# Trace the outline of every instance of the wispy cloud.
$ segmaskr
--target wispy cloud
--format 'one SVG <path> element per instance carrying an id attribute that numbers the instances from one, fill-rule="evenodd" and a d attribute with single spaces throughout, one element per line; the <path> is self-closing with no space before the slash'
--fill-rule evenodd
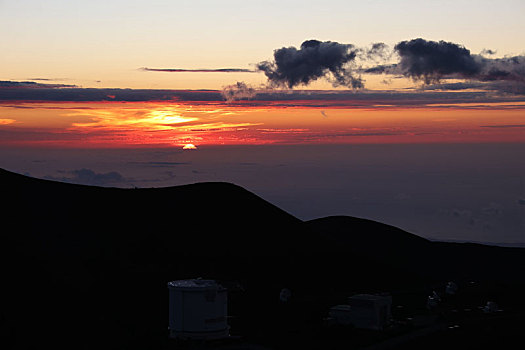
<path id="1" fill-rule="evenodd" d="M 200 69 L 195 69 L 173 68 L 153 68 L 143 67 L 138 69 L 144 71 L 160 72 L 183 73 L 183 72 L 204 73 L 256 73 L 257 71 L 255 70 L 239 68 L 222 68 Z"/>
<path id="2" fill-rule="evenodd" d="M 525 128 L 525 124 L 515 124 L 513 125 L 483 125 L 479 127 L 486 128 Z"/>
<path id="3" fill-rule="evenodd" d="M 76 85 L 66 84 L 58 84 L 40 83 L 33 81 L 0 81 L 0 89 L 12 88 L 16 89 L 17 88 L 30 89 L 28 88 L 39 89 L 48 89 L 69 88 L 73 88 L 77 87 Z M 41 80 L 46 80 L 44 79 L 38 79 Z M 37 80 L 36 78 L 32 80 Z"/>

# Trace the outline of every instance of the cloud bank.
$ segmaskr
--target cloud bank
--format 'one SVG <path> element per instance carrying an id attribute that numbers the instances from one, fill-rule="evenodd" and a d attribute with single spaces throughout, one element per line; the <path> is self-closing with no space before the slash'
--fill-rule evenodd
<path id="1" fill-rule="evenodd" d="M 298 86 L 305 86 L 319 79 L 324 79 L 332 83 L 333 87 L 344 86 L 354 89 L 365 88 L 361 73 L 403 76 L 422 83 L 427 86 L 433 85 L 434 89 L 446 79 L 462 79 L 465 89 L 476 89 L 497 91 L 518 94 L 525 94 L 525 56 L 521 55 L 498 58 L 487 58 L 495 54 L 494 50 L 485 49 L 479 54 L 473 54 L 462 45 L 445 41 L 434 41 L 418 38 L 397 43 L 391 51 L 385 43 L 374 43 L 368 48 L 360 48 L 350 44 L 345 44 L 329 41 L 308 40 L 302 43 L 299 49 L 292 47 L 285 47 L 275 50 L 273 60 L 260 62 L 256 67 L 267 76 L 269 87 L 283 87 L 292 89 Z M 398 62 L 392 63 L 384 63 L 395 56 Z M 459 90 L 459 84 L 454 87 Z"/>
<path id="2" fill-rule="evenodd" d="M 413 91 L 377 90 L 284 90 L 264 88 L 258 89 L 241 82 L 225 87 L 222 91 L 214 90 L 170 90 L 95 88 L 68 88 L 56 87 L 52 84 L 40 84 L 39 89 L 11 82 L 7 88 L 0 85 L 0 101 L 3 107 L 22 109 L 40 108 L 28 103 L 23 104 L 19 102 L 167 102 L 196 105 L 212 105 L 217 106 L 223 103 L 229 105 L 237 104 L 247 107 L 276 107 L 280 106 L 287 107 L 301 106 L 315 108 L 393 108 L 430 107 L 434 106 L 441 107 L 458 105 L 454 108 L 477 108 L 481 107 L 503 109 L 524 109 L 525 94 L 496 94 L 492 91 L 463 91 L 472 86 L 476 88 L 484 87 L 483 83 L 467 83 L 433 84 Z M 48 105 L 46 108 L 60 109 L 67 108 L 58 104 L 52 107 Z M 507 104 L 496 106 L 490 104 L 503 102 Z M 88 109 L 93 107 L 85 106 L 76 109 Z M 5 120 L 3 124 L 12 123 Z"/>

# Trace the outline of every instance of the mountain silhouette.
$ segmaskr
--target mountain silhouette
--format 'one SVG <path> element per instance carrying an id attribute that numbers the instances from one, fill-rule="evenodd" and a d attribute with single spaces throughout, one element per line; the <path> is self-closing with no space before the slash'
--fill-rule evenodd
<path id="1" fill-rule="evenodd" d="M 349 217 L 331 217 L 303 222 L 241 187 L 227 183 L 202 183 L 166 188 L 132 189 L 105 188 L 70 184 L 32 178 L 0 169 L 0 185 L 2 196 L 2 259 L 3 299 L 0 318 L 6 326 L 1 328 L 0 335 L 15 349 L 51 345 L 57 348 L 170 348 L 167 339 L 167 281 L 199 277 L 216 279 L 231 286 L 230 312 L 241 320 L 238 329 L 245 335 L 259 334 L 272 325 L 280 307 L 277 302 L 280 288 L 291 288 L 295 300 L 300 300 L 301 322 L 320 319 L 329 307 L 351 293 L 395 290 L 401 288 L 429 288 L 448 279 L 463 280 L 473 279 L 523 285 L 524 249 L 494 247 L 472 244 L 432 242 L 394 227 L 373 221 Z"/>

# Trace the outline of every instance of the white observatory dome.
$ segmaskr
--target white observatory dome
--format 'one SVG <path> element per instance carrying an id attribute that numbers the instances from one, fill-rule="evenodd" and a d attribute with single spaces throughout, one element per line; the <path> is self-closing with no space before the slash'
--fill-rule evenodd
<path id="1" fill-rule="evenodd" d="M 174 338 L 189 339 L 217 339 L 229 336 L 229 327 L 227 323 L 227 290 L 213 280 L 190 279 L 174 281 L 168 283 L 169 295 L 169 325 L 170 337 Z"/>

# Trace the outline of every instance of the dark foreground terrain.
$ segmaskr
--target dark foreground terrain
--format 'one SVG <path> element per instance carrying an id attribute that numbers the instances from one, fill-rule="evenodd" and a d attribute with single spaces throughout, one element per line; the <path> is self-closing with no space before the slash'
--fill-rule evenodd
<path id="1" fill-rule="evenodd" d="M 79 349 L 164 349 L 193 346 L 232 348 L 302 348 L 337 349 L 368 348 L 382 349 L 505 348 L 525 340 L 525 249 L 492 247 L 483 245 L 433 242 L 381 223 L 349 217 L 331 217 L 303 222 L 240 187 L 225 183 L 206 183 L 159 189 L 122 189 L 90 187 L 35 179 L 0 170 L 0 184 L 2 204 L 1 249 L 2 301 L 0 307 L 0 338 L 4 349 L 33 349 L 39 347 Z M 229 311 L 232 334 L 241 336 L 240 340 L 207 344 L 182 344 L 167 340 L 167 281 L 196 277 L 216 279 L 229 288 Z M 328 325 L 323 321 L 332 305 L 344 303 L 349 294 L 387 292 L 393 296 L 394 327 L 381 332 L 364 331 Z M 426 310 L 426 298 L 434 290 L 442 295 L 447 281 L 455 281 L 460 289 L 456 296 L 443 299 L 443 304 L 433 311 Z M 502 311 L 486 314 L 478 308 L 490 300 L 497 302 Z M 286 287 L 293 291 L 290 303 L 279 303 L 279 291 Z"/>

